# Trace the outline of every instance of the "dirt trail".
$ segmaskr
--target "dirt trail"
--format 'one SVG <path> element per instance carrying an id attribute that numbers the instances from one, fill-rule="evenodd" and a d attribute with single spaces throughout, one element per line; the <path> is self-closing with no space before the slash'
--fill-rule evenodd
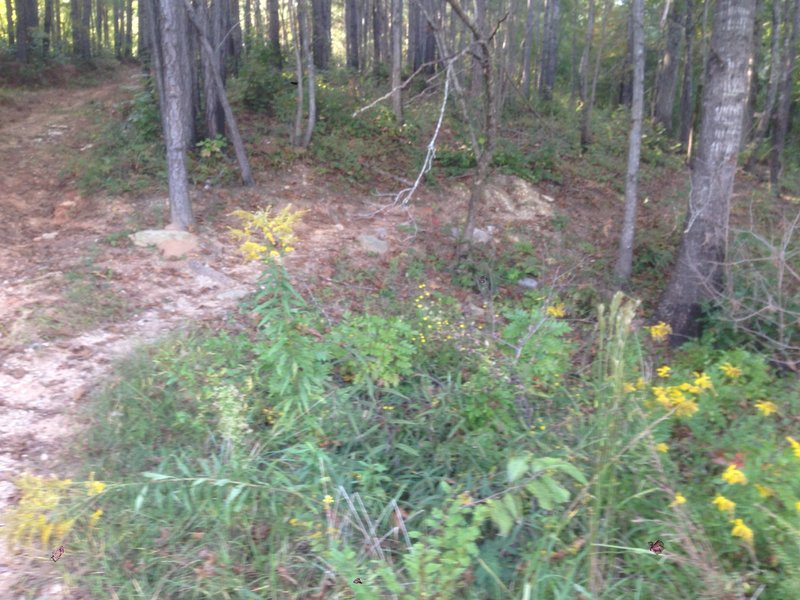
<path id="1" fill-rule="evenodd" d="M 243 266 L 223 232 L 200 228 L 203 251 L 182 261 L 166 261 L 153 249 L 136 248 L 126 243 L 125 230 L 165 225 L 157 216 L 164 213 L 165 199 L 135 200 L 82 198 L 68 177 L 61 175 L 69 157 L 86 150 L 85 128 L 90 128 L 88 105 L 110 111 L 140 83 L 135 69 L 122 69 L 103 85 L 81 89 L 50 89 L 39 92 L 21 92 L 10 105 L 0 105 L 0 345 L 0 537 L 4 537 L 2 512 L 17 499 L 13 479 L 23 472 L 70 477 L 69 459 L 63 455 L 81 428 L 78 409 L 92 389 L 107 374 L 113 362 L 138 346 L 180 327 L 220 316 L 246 294 L 257 274 L 253 267 Z M 47 556 L 24 556 L 12 551 L 0 540 L 0 598 L 81 597 L 62 577 L 71 568 L 56 568 Z M 202 197 L 197 203 L 200 214 L 217 200 Z M 116 245 L 102 242 L 111 236 Z M 69 559 L 68 549 L 59 567 Z"/>

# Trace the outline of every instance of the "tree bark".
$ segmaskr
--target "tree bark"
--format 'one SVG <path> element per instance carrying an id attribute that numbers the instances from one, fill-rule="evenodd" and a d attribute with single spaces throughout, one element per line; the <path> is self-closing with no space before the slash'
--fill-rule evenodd
<path id="1" fill-rule="evenodd" d="M 403 10 L 403 0 L 391 0 L 391 41 L 392 45 L 391 54 L 391 59 L 392 63 L 391 70 L 392 105 L 397 125 L 402 125 L 404 119 L 403 112 L 401 82 L 402 56 Z"/>
<path id="2" fill-rule="evenodd" d="M 310 144 L 314 129 L 316 120 L 316 95 L 315 68 L 313 54 L 311 50 L 310 37 L 308 23 L 308 9 L 306 0 L 298 0 L 298 26 L 302 48 L 302 52 L 306 67 L 306 76 L 308 84 L 308 111 L 306 128 L 301 141 L 301 146 L 306 149 Z"/>
<path id="3" fill-rule="evenodd" d="M 124 54 L 125 58 L 131 58 L 133 51 L 132 32 L 133 10 L 133 0 L 126 0 L 125 13 L 125 37 Z"/>
<path id="4" fill-rule="evenodd" d="M 673 0 L 667 19 L 666 45 L 659 69 L 656 81 L 653 118 L 655 123 L 660 124 L 668 132 L 672 132 L 672 120 L 675 94 L 678 72 L 678 59 L 683 28 L 680 23 L 677 2 Z"/>
<path id="5" fill-rule="evenodd" d="M 542 38 L 542 45 L 539 92 L 542 100 L 551 100 L 556 76 L 557 56 L 559 41 L 560 0 L 546 0 L 546 5 Z"/>
<path id="6" fill-rule="evenodd" d="M 637 187 L 640 158 L 644 95 L 644 71 L 645 67 L 644 44 L 644 11 L 643 0 L 632 0 L 631 5 L 633 32 L 633 81 L 631 119 L 625 193 L 625 208 L 617 262 L 615 266 L 615 275 L 620 282 L 627 282 L 631 275 L 637 204 Z"/>
<path id="7" fill-rule="evenodd" d="M 269 26 L 269 39 L 271 48 L 278 68 L 282 68 L 282 62 L 280 36 L 279 4 L 279 0 L 268 0 Z"/>
<path id="8" fill-rule="evenodd" d="M 194 224 L 194 220 L 188 190 L 188 177 L 186 159 L 189 133 L 186 129 L 186 112 L 190 109 L 187 77 L 189 66 L 186 62 L 188 55 L 183 50 L 186 38 L 184 11 L 175 0 L 147 0 L 151 3 L 151 15 L 154 19 L 158 39 L 153 41 L 154 52 L 160 56 L 156 63 L 162 72 L 158 79 L 161 85 L 159 92 L 162 99 L 162 123 L 166 148 L 171 224 L 185 231 Z"/>
<path id="9" fill-rule="evenodd" d="M 360 66 L 359 53 L 359 30 L 358 9 L 356 0 L 345 0 L 345 24 L 346 46 L 346 56 L 347 66 L 353 69 L 358 70 Z"/>
<path id="10" fill-rule="evenodd" d="M 38 9 L 36 0 L 17 0 L 16 5 L 16 43 L 17 41 L 16 56 L 18 61 L 25 63 L 29 62 L 31 58 L 32 30 L 38 27 Z"/>
<path id="11" fill-rule="evenodd" d="M 699 138 L 695 155 L 692 161 L 691 189 L 684 231 L 678 251 L 676 263 L 658 309 L 656 317 L 672 326 L 671 344 L 678 344 L 700 333 L 699 321 L 703 303 L 714 298 L 721 288 L 723 276 L 722 266 L 725 260 L 730 204 L 742 130 L 743 113 L 747 99 L 747 63 L 752 42 L 755 0 L 718 0 L 714 12 L 714 22 L 706 71 Z"/>
<path id="12" fill-rule="evenodd" d="M 483 48 L 473 40 L 473 50 L 472 73 L 470 85 L 470 95 L 474 97 L 480 97 L 484 86 L 483 79 Z M 485 30 L 486 12 L 486 0 L 475 0 L 475 25 L 481 31 Z"/>
<path id="13" fill-rule="evenodd" d="M 522 81 L 521 85 L 523 94 L 526 99 L 530 98 L 532 75 L 532 55 L 534 32 L 534 20 L 536 8 L 536 0 L 528 0 L 528 5 L 525 30 L 523 46 Z"/>
<path id="14" fill-rule="evenodd" d="M 619 104 L 630 108 L 632 104 L 632 71 L 633 39 L 632 12 L 629 11 L 629 17 L 627 20 L 628 26 L 627 49 L 624 55 L 620 85 Z"/>
<path id="15" fill-rule="evenodd" d="M 261 8 L 261 0 L 255 0 L 254 11 L 254 17 L 256 38 L 259 45 L 263 44 L 264 38 L 264 25 L 263 16 Z"/>
<path id="16" fill-rule="evenodd" d="M 798 30 L 800 26 L 800 0 L 794 0 L 791 15 L 791 32 L 786 32 L 787 41 L 786 50 L 783 57 L 780 90 L 780 94 L 772 128 L 772 145 L 770 153 L 770 184 L 773 195 L 780 197 L 780 177 L 782 170 L 782 160 L 785 144 L 786 136 L 788 129 L 793 87 L 793 76 L 797 52 Z"/>
<path id="17" fill-rule="evenodd" d="M 321 70 L 327 69 L 329 64 L 331 52 L 331 0 L 312 0 L 313 53 L 315 67 Z"/>
<path id="18" fill-rule="evenodd" d="M 693 124 L 694 64 L 693 48 L 694 30 L 694 9 L 693 0 L 686 0 L 686 10 L 684 30 L 685 41 L 684 56 L 684 70 L 680 106 L 680 121 L 681 125 L 680 136 L 681 147 L 685 153 L 689 147 Z"/>
<path id="19" fill-rule="evenodd" d="M 15 46 L 14 24 L 13 13 L 12 0 L 5 0 L 6 10 L 6 19 L 8 42 L 9 46 Z"/>
<path id="20" fill-rule="evenodd" d="M 45 36 L 43 42 L 44 44 L 43 53 L 45 57 L 49 54 L 49 50 L 52 44 L 53 30 L 53 4 L 54 0 L 45 0 L 44 25 L 44 30 Z"/>

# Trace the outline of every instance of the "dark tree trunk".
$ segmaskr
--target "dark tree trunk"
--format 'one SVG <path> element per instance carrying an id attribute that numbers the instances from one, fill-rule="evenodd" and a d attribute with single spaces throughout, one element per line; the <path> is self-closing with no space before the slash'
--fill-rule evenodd
<path id="1" fill-rule="evenodd" d="M 403 113 L 401 85 L 402 54 L 403 12 L 403 0 L 391 0 L 391 40 L 392 44 L 391 55 L 392 64 L 391 69 L 392 103 L 393 110 L 397 124 L 399 125 L 403 123 Z"/>
<path id="2" fill-rule="evenodd" d="M 245 12 L 244 19 L 245 24 L 244 35 L 245 44 L 249 45 L 252 35 L 253 24 L 252 23 L 252 9 L 251 0 L 245 0 L 244 11 Z"/>
<path id="3" fill-rule="evenodd" d="M 8 40 L 9 46 L 15 46 L 14 24 L 13 13 L 12 0 L 5 0 L 6 10 L 6 19 Z"/>
<path id="4" fill-rule="evenodd" d="M 681 24 L 677 3 L 673 1 L 668 16 L 667 23 L 666 45 L 659 69 L 655 89 L 654 111 L 653 116 L 655 122 L 663 126 L 666 131 L 671 132 L 673 110 L 678 71 L 678 59 L 683 28 Z"/>
<path id="5" fill-rule="evenodd" d="M 270 46 L 273 52 L 276 61 L 279 69 L 282 65 L 280 35 L 279 0 L 268 0 L 269 26 L 269 36 Z"/>
<path id="6" fill-rule="evenodd" d="M 261 0 L 256 0 L 255 3 L 254 13 L 255 29 L 256 36 L 259 45 L 263 43 L 264 39 L 264 25 L 263 16 L 261 8 Z"/>
<path id="7" fill-rule="evenodd" d="M 45 0 L 44 25 L 44 30 L 45 36 L 43 41 L 44 45 L 43 52 L 46 57 L 53 42 L 53 4 L 54 0 Z"/>
<path id="8" fill-rule="evenodd" d="M 345 0 L 345 23 L 346 45 L 346 58 L 347 66 L 353 69 L 358 70 L 360 66 L 359 53 L 360 35 L 357 0 Z"/>
<path id="9" fill-rule="evenodd" d="M 631 7 L 633 30 L 634 69 L 633 80 L 633 92 L 625 193 L 625 208 L 617 262 L 615 266 L 615 275 L 619 281 L 626 282 L 631 275 L 637 204 L 637 187 L 641 145 L 641 136 L 644 100 L 644 73 L 645 67 L 644 44 L 644 0 L 631 0 Z"/>
<path id="10" fill-rule="evenodd" d="M 539 92 L 542 99 L 551 100 L 555 81 L 557 64 L 559 40 L 560 6 L 560 0 L 546 0 L 546 4 L 544 20 L 544 28 L 542 38 L 542 45 Z"/>
<path id="11" fill-rule="evenodd" d="M 17 41 L 16 56 L 18 61 L 25 63 L 29 62 L 31 58 L 32 43 L 33 39 L 32 34 L 32 30 L 38 27 L 38 9 L 36 0 L 17 0 L 16 5 L 16 43 Z"/>
<path id="12" fill-rule="evenodd" d="M 126 0 L 125 23 L 125 39 L 124 56 L 131 59 L 133 50 L 132 35 L 133 7 L 133 0 Z"/>
<path id="13" fill-rule="evenodd" d="M 141 61 L 145 64 L 149 64 L 151 48 L 151 36 L 146 32 L 150 31 L 150 26 L 146 19 L 148 19 L 147 2 L 143 0 L 139 6 L 138 13 L 138 46 L 137 53 Z M 118 33 L 118 28 L 116 15 L 117 9 L 116 7 L 119 0 L 111 0 L 114 4 L 114 16 L 112 20 L 114 24 L 114 43 L 115 51 L 119 58 Z"/>
<path id="14" fill-rule="evenodd" d="M 730 204 L 742 130 L 743 114 L 747 100 L 747 66 L 753 34 L 755 0 L 718 0 L 715 9 L 710 51 L 707 63 L 699 138 L 692 166 L 691 180 L 692 186 L 683 235 L 678 251 L 676 263 L 657 312 L 657 318 L 670 324 L 672 328 L 671 343 L 678 344 L 700 333 L 699 321 L 703 303 L 715 297 L 721 291 L 726 250 Z"/>
<path id="15" fill-rule="evenodd" d="M 113 0 L 113 8 L 112 15 L 113 25 L 114 47 L 115 55 L 117 59 L 122 59 L 123 30 L 122 13 L 122 0 Z M 148 9 L 143 11 L 140 7 L 140 14 L 149 13 Z"/>
<path id="16" fill-rule="evenodd" d="M 377 70 L 382 62 L 382 42 L 384 34 L 384 17 L 381 0 L 374 0 L 372 8 L 373 51 L 373 69 Z"/>
<path id="17" fill-rule="evenodd" d="M 329 64 L 331 52 L 331 0 L 312 0 L 312 11 L 313 15 L 312 19 L 313 39 L 313 56 L 315 67 L 321 70 L 327 69 Z"/>
<path id="18" fill-rule="evenodd" d="M 791 13 L 786 15 L 791 18 L 791 32 L 786 32 L 787 40 L 786 51 L 783 56 L 779 98 L 772 128 L 772 145 L 770 153 L 770 184 L 772 191 L 776 196 L 780 196 L 780 185 L 779 181 L 782 170 L 782 160 L 788 128 L 794 80 L 793 76 L 797 50 L 798 30 L 800 26 L 800 0 L 793 0 Z"/>
<path id="19" fill-rule="evenodd" d="M 628 37 L 627 50 L 624 56 L 622 69 L 622 73 L 620 85 L 619 104 L 630 107 L 632 103 L 632 80 L 633 76 L 632 69 L 633 41 L 633 36 L 632 17 L 629 11 L 628 26 Z"/>
<path id="20" fill-rule="evenodd" d="M 406 62 L 408 69 L 412 71 L 416 70 L 416 52 L 419 45 L 418 39 L 420 15 L 419 5 L 416 0 L 409 0 L 408 5 L 407 49 L 407 53 Z"/>
<path id="21" fill-rule="evenodd" d="M 753 38 L 754 40 L 750 63 L 748 69 L 749 76 L 748 87 L 748 101 L 746 106 L 743 124 L 743 133 L 740 149 L 744 149 L 753 138 L 754 130 L 753 126 L 755 110 L 758 99 L 760 88 L 760 79 L 759 74 L 763 59 L 762 44 L 763 30 L 761 14 L 765 4 L 764 0 L 756 0 L 755 21 Z"/>
<path id="22" fill-rule="evenodd" d="M 105 8 L 103 0 L 96 0 L 95 13 L 95 29 L 96 33 L 95 42 L 95 52 L 99 55 L 103 46 L 102 41 L 102 30 Z"/>
<path id="23" fill-rule="evenodd" d="M 684 70 L 680 106 L 680 120 L 681 124 L 680 135 L 681 146 L 684 151 L 688 150 L 692 133 L 693 122 L 694 66 L 693 46 L 694 30 L 694 9 L 693 0 L 686 0 L 686 10 L 684 30 L 685 43 L 684 54 Z"/>

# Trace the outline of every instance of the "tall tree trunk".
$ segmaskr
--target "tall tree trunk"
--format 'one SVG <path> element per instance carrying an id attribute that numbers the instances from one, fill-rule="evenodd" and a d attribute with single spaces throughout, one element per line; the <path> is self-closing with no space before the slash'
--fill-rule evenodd
<path id="1" fill-rule="evenodd" d="M 730 204 L 742 130 L 742 117 L 747 99 L 747 63 L 752 42 L 755 0 L 717 0 L 714 13 L 714 22 L 706 71 L 699 139 L 692 165 L 690 198 L 683 235 L 678 251 L 676 263 L 656 315 L 672 327 L 671 343 L 676 344 L 698 335 L 702 304 L 715 297 L 722 287 L 723 265 L 725 260 Z"/>
<path id="2" fill-rule="evenodd" d="M 105 6 L 103 0 L 96 0 L 95 13 L 95 21 L 96 39 L 95 52 L 99 55 L 102 49 L 102 29 Z"/>
<path id="3" fill-rule="evenodd" d="M 632 74 L 633 37 L 632 12 L 629 11 L 629 17 L 627 20 L 628 25 L 627 50 L 624 55 L 620 85 L 619 104 L 627 107 L 631 107 L 632 101 L 632 84 L 633 72 Z"/>
<path id="4" fill-rule="evenodd" d="M 763 29 L 761 16 L 765 2 L 764 0 L 756 0 L 755 20 L 753 39 L 754 39 L 753 48 L 748 67 L 749 80 L 748 81 L 748 101 L 746 106 L 743 124 L 743 134 L 740 149 L 743 150 L 752 139 L 754 131 L 753 125 L 755 112 L 760 90 L 760 79 L 759 74 L 763 58 L 762 45 Z"/>
<path id="5" fill-rule="evenodd" d="M 666 45 L 661 61 L 656 81 L 653 118 L 655 122 L 661 125 L 668 132 L 672 132 L 672 118 L 676 85 L 678 73 L 678 59 L 683 28 L 680 22 L 680 17 L 677 2 L 673 0 L 667 19 Z"/>
<path id="6" fill-rule="evenodd" d="M 525 31 L 523 45 L 522 80 L 521 86 L 523 94 L 526 99 L 530 98 L 532 75 L 532 58 L 533 40 L 535 31 L 534 26 L 534 22 L 537 0 L 527 0 L 528 2 Z"/>
<path id="7" fill-rule="evenodd" d="M 407 43 L 407 52 L 406 63 L 409 70 L 416 71 L 416 51 L 419 45 L 418 41 L 420 10 L 416 0 L 408 0 L 408 7 Z"/>
<path id="8" fill-rule="evenodd" d="M 32 33 L 38 26 L 38 9 L 36 0 L 17 0 L 16 5 L 16 40 L 17 44 L 16 53 L 17 60 L 21 62 L 26 63 L 30 61 L 33 40 Z"/>
<path id="9" fill-rule="evenodd" d="M 590 111 L 589 104 L 589 65 L 593 38 L 595 14 L 595 4 L 594 0 L 588 0 L 588 14 L 584 45 L 579 68 L 581 111 L 580 138 L 580 142 L 583 152 L 587 149 L 591 141 L 590 125 L 589 118 Z"/>
<path id="10" fill-rule="evenodd" d="M 150 62 L 151 43 L 152 41 L 151 36 L 146 33 L 150 30 L 150 26 L 147 21 L 149 12 L 146 10 L 147 2 L 142 0 L 138 7 L 138 44 L 137 53 L 139 60 L 145 64 Z M 118 0 L 112 0 L 114 7 L 114 15 L 112 19 L 115 52 L 118 54 L 119 50 L 117 42 L 118 32 L 118 26 L 116 16 L 116 7 Z"/>
<path id="11" fill-rule="evenodd" d="M 259 45 L 263 43 L 264 39 L 264 25 L 263 16 L 261 8 L 261 0 L 255 0 L 254 8 L 254 12 L 255 30 L 257 40 Z"/>
<path id="12" fill-rule="evenodd" d="M 617 262 L 615 266 L 615 275 L 619 281 L 626 282 L 631 275 L 637 204 L 637 187 L 640 158 L 644 95 L 644 71 L 645 67 L 644 44 L 644 0 L 631 0 L 631 6 L 633 29 L 633 44 L 634 56 L 633 92 L 625 193 L 625 208 Z"/>
<path id="13" fill-rule="evenodd" d="M 52 45 L 53 31 L 53 4 L 54 0 L 45 0 L 44 25 L 44 30 L 45 36 L 43 41 L 44 45 L 43 52 L 46 57 L 49 53 L 49 50 Z"/>
<path id="14" fill-rule="evenodd" d="M 402 56 L 403 12 L 403 0 L 391 0 L 391 75 L 392 97 L 392 105 L 397 125 L 401 125 L 404 119 L 403 112 L 401 82 Z"/>
<path id="15" fill-rule="evenodd" d="M 331 0 L 312 0 L 312 10 L 313 48 L 313 56 L 315 67 L 321 70 L 327 69 L 329 64 L 331 52 Z"/>
<path id="16" fill-rule="evenodd" d="M 774 121 L 772 129 L 772 145 L 770 153 L 770 184 L 772 191 L 776 196 L 780 196 L 780 185 L 779 181 L 782 170 L 782 160 L 786 136 L 788 129 L 794 79 L 793 77 L 797 51 L 798 30 L 800 26 L 800 0 L 792 0 L 793 7 L 787 17 L 792 16 L 791 31 L 786 32 L 787 41 L 786 50 L 783 57 L 780 90 L 780 95 L 774 117 Z"/>
<path id="17" fill-rule="evenodd" d="M 316 120 L 316 95 L 315 68 L 313 56 L 310 40 L 309 13 L 306 0 L 298 0 L 297 8 L 298 14 L 298 26 L 303 57 L 306 68 L 306 77 L 308 84 L 308 111 L 306 128 L 301 140 L 301 147 L 307 148 L 310 144 L 314 129 Z"/>
<path id="18" fill-rule="evenodd" d="M 681 125 L 680 134 L 681 147 L 684 152 L 688 151 L 693 126 L 694 62 L 693 50 L 694 32 L 694 9 L 693 0 L 686 0 L 686 9 L 684 31 L 685 40 L 684 57 L 684 70 L 680 106 L 680 121 Z"/>
<path id="19" fill-rule="evenodd" d="M 372 8 L 373 51 L 373 69 L 377 71 L 382 62 L 382 57 L 381 53 L 382 47 L 382 40 L 384 33 L 384 16 L 382 12 L 382 3 L 378 0 L 374 0 Z"/>
<path id="20" fill-rule="evenodd" d="M 269 26 L 269 39 L 271 48 L 279 69 L 282 65 L 280 35 L 279 0 L 268 0 Z"/>
<path id="21" fill-rule="evenodd" d="M 560 6 L 560 0 L 546 0 L 546 5 L 542 38 L 542 45 L 539 92 L 542 100 L 551 100 L 556 74 L 559 40 Z"/>
<path id="22" fill-rule="evenodd" d="M 591 143 L 592 139 L 591 129 L 592 119 L 592 113 L 596 98 L 597 83 L 599 79 L 600 68 L 606 40 L 607 25 L 610 12 L 613 4 L 613 0 L 606 0 L 602 20 L 599 44 L 595 56 L 595 60 L 588 100 L 587 99 L 585 114 L 581 117 L 585 119 L 586 137 L 587 143 Z"/>
<path id="23" fill-rule="evenodd" d="M 114 51 L 117 59 L 122 59 L 123 30 L 122 15 L 122 0 L 113 0 L 113 9 L 112 13 L 113 20 Z M 147 10 L 140 10 L 140 14 L 151 13 Z"/>
<path id="24" fill-rule="evenodd" d="M 158 40 L 153 44 L 154 50 L 159 56 L 156 63 L 163 73 L 157 79 L 161 85 L 159 93 L 162 98 L 162 121 L 166 151 L 171 223 L 182 230 L 186 230 L 193 225 L 194 221 L 188 188 L 188 177 L 186 156 L 190 134 L 186 129 L 187 113 L 191 111 L 188 56 L 185 50 L 187 33 L 184 9 L 177 0 L 146 0 L 151 3 L 151 15 L 156 23 Z"/>
<path id="25" fill-rule="evenodd" d="M 244 19 L 245 24 L 244 35 L 245 44 L 248 45 L 251 43 L 252 32 L 253 28 L 252 19 L 252 9 L 251 0 L 245 0 L 244 11 L 245 12 Z"/>
<path id="26" fill-rule="evenodd" d="M 5 0 L 6 10 L 6 19 L 8 42 L 9 46 L 15 46 L 14 24 L 13 13 L 12 0 Z"/>
<path id="27" fill-rule="evenodd" d="M 356 0 L 345 0 L 345 24 L 346 46 L 346 58 L 347 66 L 353 69 L 358 70 L 360 66 L 359 53 L 360 38 L 359 33 L 358 7 Z"/>
<path id="28" fill-rule="evenodd" d="M 131 59 L 133 50 L 132 35 L 133 7 L 133 0 L 126 0 L 125 23 L 125 37 L 124 56 Z"/>

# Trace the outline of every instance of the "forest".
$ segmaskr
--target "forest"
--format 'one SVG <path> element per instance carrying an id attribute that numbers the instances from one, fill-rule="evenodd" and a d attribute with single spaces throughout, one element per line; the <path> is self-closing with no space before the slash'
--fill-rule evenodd
<path id="1" fill-rule="evenodd" d="M 0 10 L 0 547 L 0 598 L 504 599 L 617 599 L 686 598 L 783 600 L 800 596 L 800 83 L 797 73 L 800 0 L 6 0 Z"/>

